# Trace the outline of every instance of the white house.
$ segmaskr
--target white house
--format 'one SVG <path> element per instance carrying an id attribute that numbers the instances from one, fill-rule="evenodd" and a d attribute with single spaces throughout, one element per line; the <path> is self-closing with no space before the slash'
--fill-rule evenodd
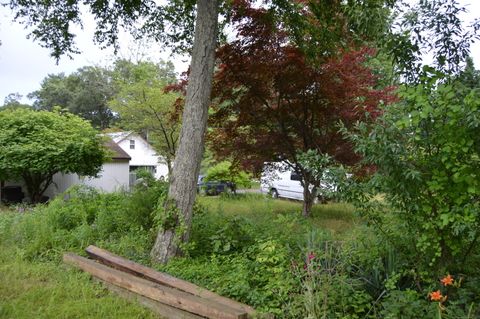
<path id="1" fill-rule="evenodd" d="M 130 172 L 134 172 L 136 169 L 143 168 L 149 170 L 158 179 L 162 178 L 166 179 L 168 176 L 168 168 L 166 162 L 163 157 L 158 155 L 149 143 L 139 135 L 133 132 L 128 131 L 124 132 L 108 133 L 107 135 L 131 157 L 130 164 Z"/>
<path id="2" fill-rule="evenodd" d="M 81 184 L 93 187 L 99 190 L 107 192 L 112 192 L 123 189 L 128 190 L 129 188 L 129 166 L 130 156 L 125 152 L 114 142 L 110 139 L 105 145 L 111 154 L 111 159 L 104 163 L 100 172 L 97 177 L 92 177 L 80 176 L 76 174 L 68 174 L 58 173 L 53 176 L 53 184 L 46 190 L 45 195 L 52 198 L 58 194 L 63 192 L 73 185 L 77 184 Z"/>
<path id="3" fill-rule="evenodd" d="M 130 185 L 129 177 L 130 173 L 130 156 L 112 140 L 108 140 L 105 144 L 105 146 L 110 152 L 110 159 L 103 163 L 101 170 L 97 177 L 92 177 L 80 176 L 76 174 L 72 174 L 56 173 L 53 177 L 53 182 L 44 193 L 45 196 L 52 198 L 65 191 L 70 187 L 74 185 L 81 184 L 93 187 L 99 190 L 107 192 L 112 192 L 123 189 L 128 190 Z M 3 186 L 10 187 L 21 187 L 23 191 L 24 195 L 26 195 L 26 188 L 22 181 L 6 181 Z"/>

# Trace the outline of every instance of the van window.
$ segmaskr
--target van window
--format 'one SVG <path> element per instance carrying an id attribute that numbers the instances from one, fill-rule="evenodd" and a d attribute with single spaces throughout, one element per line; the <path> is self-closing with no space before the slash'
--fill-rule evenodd
<path id="1" fill-rule="evenodd" d="M 297 181 L 301 181 L 301 176 L 298 174 L 294 172 L 292 172 L 290 178 L 292 180 Z"/>

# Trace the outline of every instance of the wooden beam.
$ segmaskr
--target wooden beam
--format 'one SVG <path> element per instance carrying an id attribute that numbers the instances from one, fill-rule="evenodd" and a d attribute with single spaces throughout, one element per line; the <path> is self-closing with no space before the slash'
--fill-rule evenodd
<path id="1" fill-rule="evenodd" d="M 98 260 L 103 263 L 112 267 L 147 279 L 154 282 L 181 290 L 190 294 L 226 305 L 232 308 L 246 312 L 251 316 L 255 316 L 255 311 L 252 307 L 222 296 L 184 280 L 179 279 L 165 273 L 160 272 L 114 254 L 110 253 L 110 252 L 92 245 L 91 245 L 86 248 L 87 254 L 93 258 Z"/>
<path id="2" fill-rule="evenodd" d="M 174 319 L 203 319 L 206 317 L 202 317 L 189 312 L 184 311 L 143 296 L 132 292 L 128 290 L 114 285 L 105 281 L 99 279 L 95 279 L 99 282 L 109 290 L 115 293 L 123 298 L 133 302 L 137 302 L 159 315 L 163 318 Z"/>
<path id="3" fill-rule="evenodd" d="M 112 284 L 143 296 L 191 313 L 214 319 L 247 319 L 247 313 L 210 300 L 201 298 L 179 290 L 161 285 L 109 267 L 83 257 L 71 253 L 67 253 L 63 255 L 63 262 L 79 268 L 89 273 L 97 278 Z"/>

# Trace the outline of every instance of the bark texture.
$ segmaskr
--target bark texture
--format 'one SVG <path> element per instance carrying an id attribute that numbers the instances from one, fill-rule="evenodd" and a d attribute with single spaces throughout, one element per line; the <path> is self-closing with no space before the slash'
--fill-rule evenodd
<path id="1" fill-rule="evenodd" d="M 303 190 L 304 196 L 302 212 L 302 216 L 305 217 L 310 217 L 311 215 L 311 210 L 314 203 L 315 197 L 315 189 L 310 190 L 310 184 L 307 183 Z"/>
<path id="2" fill-rule="evenodd" d="M 192 217 L 192 210 L 196 194 L 196 186 L 202 157 L 204 149 L 204 140 L 211 94 L 215 56 L 218 22 L 218 0 L 198 0 L 194 41 L 188 86 L 178 148 L 173 169 L 172 177 L 170 182 L 169 197 L 173 199 L 179 211 L 183 216 L 183 220 L 187 229 L 181 241 L 188 241 L 190 233 Z M 151 252 L 151 256 L 154 262 L 166 263 L 171 257 L 178 256 L 181 252 L 178 246 L 179 242 L 175 238 L 175 229 L 161 229 L 157 236 L 155 244 Z"/>

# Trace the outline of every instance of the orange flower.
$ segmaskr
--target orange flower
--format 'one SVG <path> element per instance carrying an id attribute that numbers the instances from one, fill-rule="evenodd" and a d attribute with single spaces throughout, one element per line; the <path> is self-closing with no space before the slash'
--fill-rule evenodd
<path id="1" fill-rule="evenodd" d="M 443 297 L 440 291 L 441 290 L 436 290 L 438 291 L 432 292 L 429 294 L 431 300 L 434 301 L 438 301 L 442 300 Z"/>
<path id="2" fill-rule="evenodd" d="M 448 275 L 442 279 L 441 278 L 441 283 L 445 286 L 452 285 L 454 280 L 453 279 L 453 278 L 450 274 Z"/>

